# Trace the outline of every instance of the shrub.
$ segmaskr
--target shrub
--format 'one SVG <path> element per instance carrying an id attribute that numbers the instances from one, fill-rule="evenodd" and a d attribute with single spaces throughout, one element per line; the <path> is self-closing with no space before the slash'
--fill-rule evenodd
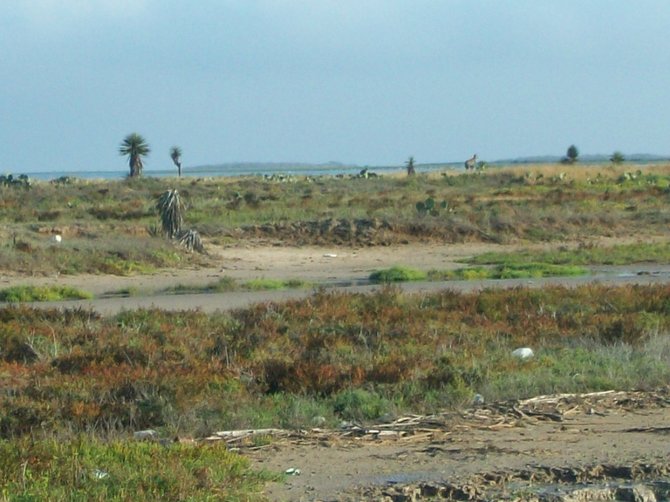
<path id="1" fill-rule="evenodd" d="M 390 402 L 374 392 L 359 388 L 344 390 L 333 397 L 333 409 L 339 416 L 347 420 L 369 420 L 376 419 L 391 411 L 393 407 Z"/>
<path id="2" fill-rule="evenodd" d="M 368 277 L 371 282 L 383 283 L 413 281 L 419 281 L 427 279 L 428 273 L 415 269 L 399 266 L 395 266 L 388 269 L 379 270 L 374 272 Z"/>
<path id="3" fill-rule="evenodd" d="M 89 292 L 75 288 L 66 286 L 16 286 L 0 290 L 0 301 L 12 303 L 23 302 L 72 300 L 77 299 L 90 299 L 94 296 Z"/>

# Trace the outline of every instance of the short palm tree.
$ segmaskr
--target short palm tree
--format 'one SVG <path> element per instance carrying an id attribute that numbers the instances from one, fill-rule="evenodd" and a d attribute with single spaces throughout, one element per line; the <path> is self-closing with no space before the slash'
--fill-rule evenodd
<path id="1" fill-rule="evenodd" d="M 129 157 L 130 177 L 140 176 L 143 168 L 143 157 L 147 156 L 150 152 L 150 147 L 144 138 L 139 133 L 131 133 L 125 137 L 119 149 L 120 155 Z"/>
<path id="2" fill-rule="evenodd" d="M 178 170 L 178 176 L 181 176 L 181 165 L 182 167 L 181 161 L 182 151 L 180 147 L 178 146 L 173 146 L 170 150 L 170 156 L 174 164 L 177 166 Z"/>

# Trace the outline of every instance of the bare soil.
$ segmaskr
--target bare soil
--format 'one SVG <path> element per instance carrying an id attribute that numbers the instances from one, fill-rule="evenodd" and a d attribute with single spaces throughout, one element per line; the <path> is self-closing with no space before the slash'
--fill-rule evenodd
<path id="1" fill-rule="evenodd" d="M 425 417 L 404 417 L 392 423 L 361 427 L 349 426 L 340 431 L 295 432 L 291 437 L 278 439 L 263 447 L 240 449 L 257 467 L 275 471 L 298 470 L 299 474 L 286 475 L 285 481 L 268 485 L 265 494 L 270 500 L 299 501 L 374 500 L 421 500 L 434 498 L 446 500 L 656 500 L 629 497 L 621 490 L 635 486 L 638 491 L 650 490 L 666 501 L 670 477 L 670 403 L 668 391 L 659 392 L 639 393 L 610 392 L 578 395 L 546 396 L 529 400 L 484 405 L 460 412 L 451 412 Z M 605 489 L 611 498 L 596 498 L 594 493 L 604 497 Z"/>
<path id="2" fill-rule="evenodd" d="M 560 247 L 576 247 L 584 242 L 527 243 L 501 244 L 479 242 L 455 244 L 448 244 L 435 242 L 353 247 L 348 245 L 310 246 L 288 246 L 264 241 L 247 241 L 237 246 L 225 246 L 207 245 L 210 265 L 181 269 L 162 270 L 152 274 L 125 276 L 80 274 L 74 275 L 29 276 L 9 271 L 0 271 L 0 289 L 15 285 L 64 285 L 78 287 L 97 295 L 133 288 L 139 296 L 149 296 L 178 284 L 186 286 L 203 286 L 225 277 L 243 281 L 260 278 L 275 279 L 300 279 L 313 283 L 354 281 L 366 279 L 372 271 L 396 265 L 407 266 L 425 270 L 434 269 L 442 270 L 463 267 L 462 260 L 487 252 L 506 252 L 521 249 L 550 249 Z M 635 241 L 634 239 L 612 238 L 598 238 L 588 244 L 607 246 Z"/>

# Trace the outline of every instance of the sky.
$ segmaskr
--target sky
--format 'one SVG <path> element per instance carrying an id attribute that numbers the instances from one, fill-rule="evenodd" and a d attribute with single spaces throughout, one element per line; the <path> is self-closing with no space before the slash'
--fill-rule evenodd
<path id="1" fill-rule="evenodd" d="M 670 1 L 662 0 L 254 0 L 0 0 L 0 172 L 11 173 L 128 169 L 117 148 L 128 133 L 139 132 L 152 147 L 144 169 L 171 169 L 170 146 L 181 146 L 184 166 L 240 162 L 340 162 L 361 165 L 401 165 L 412 155 L 418 163 L 463 161 L 477 152 L 479 159 L 490 160 L 537 155 L 562 155 L 574 143 L 582 154 L 641 153 L 670 154 Z"/>

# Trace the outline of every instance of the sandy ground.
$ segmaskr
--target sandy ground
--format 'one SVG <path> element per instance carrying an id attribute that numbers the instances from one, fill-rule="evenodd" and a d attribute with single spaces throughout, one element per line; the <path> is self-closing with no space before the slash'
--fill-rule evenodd
<path id="1" fill-rule="evenodd" d="M 389 486 L 426 483 L 474 486 L 482 491 L 491 490 L 484 480 L 498 478 L 514 479 L 516 473 L 536 469 L 539 482 L 541 468 L 576 470 L 604 466 L 629 467 L 636 464 L 664 466 L 670 457 L 670 444 L 667 440 L 670 408 L 643 407 L 636 409 L 624 409 L 609 405 L 595 412 L 587 410 L 562 417 L 560 421 L 538 420 L 529 417 L 501 426 L 482 424 L 472 421 L 448 423 L 445 427 L 430 427 L 406 437 L 383 440 L 363 438 L 282 442 L 259 450 L 245 453 L 257 467 L 283 472 L 290 468 L 299 469 L 300 474 L 287 476 L 285 481 L 268 485 L 265 494 L 270 500 L 287 501 L 383 500 L 382 495 Z M 508 485 L 500 482 L 494 489 L 508 491 L 512 489 L 529 491 L 532 482 L 516 480 Z M 510 500 L 500 494 L 472 500 Z"/>
<path id="2" fill-rule="evenodd" d="M 279 246 L 209 247 L 215 265 L 208 268 L 163 271 L 153 274 L 127 277 L 90 275 L 38 277 L 23 277 L 7 274 L 0 276 L 0 288 L 18 284 L 54 284 L 80 286 L 97 295 L 130 287 L 149 293 L 179 284 L 188 285 L 203 285 L 223 277 L 245 280 L 258 278 L 299 279 L 314 281 L 352 280 L 365 278 L 374 270 L 396 264 L 421 268 L 446 268 L 459 266 L 457 260 L 489 250 L 499 250 L 510 249 L 502 246 L 477 244 L 445 245 L 428 244 L 357 248 L 343 247 L 283 247 Z"/>

